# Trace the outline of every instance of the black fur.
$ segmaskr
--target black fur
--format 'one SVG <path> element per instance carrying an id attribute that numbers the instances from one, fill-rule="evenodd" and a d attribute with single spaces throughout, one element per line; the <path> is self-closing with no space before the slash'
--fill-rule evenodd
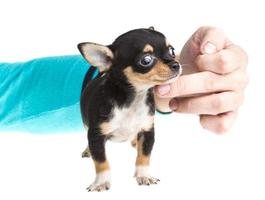
<path id="1" fill-rule="evenodd" d="M 141 139 L 143 139 L 142 150 L 143 154 L 147 156 L 149 156 L 150 155 L 153 148 L 154 142 L 155 142 L 155 138 L 154 127 L 153 127 L 148 131 L 142 132 L 138 134 L 138 138 L 137 136 L 138 142 Z"/>
<path id="2" fill-rule="evenodd" d="M 150 115 L 154 115 L 155 113 L 155 106 L 154 97 L 152 89 L 149 89 L 148 92 L 147 96 L 146 103 L 150 109 L 149 112 Z"/>
<path id="3" fill-rule="evenodd" d="M 127 79 L 123 71 L 126 67 L 131 66 L 134 72 L 142 74 L 148 73 L 153 67 L 143 67 L 139 65 L 139 60 L 144 53 L 142 51 L 146 44 L 150 44 L 154 47 L 155 51 L 154 50 L 153 55 L 161 60 L 166 64 L 171 63 L 176 63 L 174 57 L 170 56 L 168 48 L 165 41 L 165 37 L 162 33 L 149 29 L 137 29 L 128 32 L 120 36 L 110 45 L 108 47 L 113 53 L 114 57 L 110 69 L 93 80 L 89 81 L 87 77 L 84 81 L 81 98 L 81 110 L 83 122 L 85 125 L 89 127 L 88 136 L 89 146 L 93 159 L 101 162 L 105 161 L 105 142 L 108 138 L 102 134 L 100 128 L 101 123 L 108 121 L 113 117 L 112 108 L 116 105 L 121 108 L 125 107 L 129 108 L 136 95 L 136 90 L 132 84 Z M 143 150 L 144 154 L 150 154 L 154 143 L 154 127 L 147 134 L 139 133 L 144 136 Z M 155 106 L 152 88 L 147 91 L 146 105 L 149 107 L 149 115 L 154 115 L 155 111 Z"/>
<path id="4" fill-rule="evenodd" d="M 105 149 L 106 136 L 102 135 L 96 128 L 89 128 L 88 134 L 89 148 L 93 159 L 97 161 L 98 162 L 103 162 L 106 160 Z"/>

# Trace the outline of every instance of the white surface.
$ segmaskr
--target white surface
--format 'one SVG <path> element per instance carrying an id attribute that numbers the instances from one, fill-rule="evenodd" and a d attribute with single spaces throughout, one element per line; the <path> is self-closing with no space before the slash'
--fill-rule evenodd
<path id="1" fill-rule="evenodd" d="M 148 1 L 144 2 L 140 1 L 81 1 L 76 0 L 60 1 L 48 0 L 42 1 L 16 0 L 0 1 L 0 61 L 19 61 L 43 56 L 73 54 L 77 53 L 76 44 L 83 41 L 89 41 L 106 44 L 111 43 L 115 37 L 124 32 L 133 28 L 153 26 L 167 35 L 173 45 L 180 50 L 186 40 L 200 25 L 213 25 L 223 28 L 233 41 L 246 49 L 249 55 L 249 64 L 248 69 L 251 79 L 246 94 L 246 99 L 236 124 L 228 134 L 222 136 L 218 136 L 201 129 L 196 116 L 188 115 L 173 115 L 165 117 L 160 116 L 156 117 L 156 142 L 152 158 L 150 173 L 162 181 L 157 185 L 149 187 L 138 187 L 133 177 L 134 170 L 135 150 L 126 143 L 119 144 L 111 143 L 107 145 L 112 172 L 112 187 L 109 192 L 101 193 L 87 193 L 85 189 L 94 179 L 94 167 L 90 159 L 81 159 L 81 152 L 86 146 L 86 134 L 50 135 L 39 136 L 27 134 L 0 134 L 0 199 L 6 200 L 25 199 L 32 200 L 65 199 L 110 199 L 119 197 L 131 199 L 142 198 L 154 199 L 169 197 L 176 199 L 213 199 L 217 200 L 232 199 L 265 199 L 265 163 L 264 92 L 264 53 L 265 39 L 264 22 L 265 16 L 262 1 L 213 1 L 207 0 L 195 1 Z"/>

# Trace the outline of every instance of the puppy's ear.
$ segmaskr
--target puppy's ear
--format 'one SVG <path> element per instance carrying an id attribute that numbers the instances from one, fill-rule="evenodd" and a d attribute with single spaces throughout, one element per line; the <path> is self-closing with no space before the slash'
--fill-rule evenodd
<path id="1" fill-rule="evenodd" d="M 96 67 L 98 68 L 100 72 L 106 71 L 110 68 L 111 64 L 112 66 L 113 56 L 114 58 L 112 50 L 107 46 L 101 45 L 100 44 L 85 42 L 87 43 L 82 43 L 78 44 L 78 48 L 82 55 L 91 65 Z"/>
<path id="2" fill-rule="evenodd" d="M 151 26 L 147 29 L 154 30 L 155 30 L 153 26 Z"/>

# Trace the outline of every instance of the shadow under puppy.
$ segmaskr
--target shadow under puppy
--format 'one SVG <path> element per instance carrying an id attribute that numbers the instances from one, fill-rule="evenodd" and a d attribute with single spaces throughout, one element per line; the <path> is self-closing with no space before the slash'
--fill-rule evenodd
<path id="1" fill-rule="evenodd" d="M 91 43 L 79 43 L 78 48 L 85 59 L 93 66 L 97 67 L 100 72 L 99 77 L 91 81 L 84 82 L 81 98 L 81 110 L 83 122 L 88 129 L 88 146 L 81 156 L 88 157 L 91 155 L 95 165 L 96 173 L 96 180 L 88 187 L 88 191 L 101 191 L 110 189 L 110 169 L 105 152 L 105 144 L 107 140 L 111 140 L 120 142 L 127 141 L 131 141 L 136 146 L 137 152 L 135 177 L 139 185 L 145 185 L 156 184 L 159 180 L 151 176 L 148 172 L 150 157 L 154 142 L 154 120 L 155 106 L 152 88 L 157 85 L 173 82 L 181 73 L 181 68 L 179 64 L 176 60 L 174 49 L 168 42 L 163 34 L 150 27 L 149 29 L 138 29 L 130 31 L 118 37 L 111 45 L 107 46 Z"/>

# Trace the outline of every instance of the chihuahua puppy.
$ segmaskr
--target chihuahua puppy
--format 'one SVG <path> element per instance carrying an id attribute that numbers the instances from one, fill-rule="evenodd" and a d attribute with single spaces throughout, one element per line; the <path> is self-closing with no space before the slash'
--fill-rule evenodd
<path id="1" fill-rule="evenodd" d="M 93 80 L 84 82 L 81 98 L 81 110 L 83 122 L 87 130 L 88 146 L 81 156 L 86 157 L 92 156 L 95 165 L 96 175 L 95 181 L 88 187 L 88 191 L 102 191 L 110 189 L 110 167 L 105 152 L 105 144 L 107 140 L 117 141 L 118 142 L 131 141 L 136 147 L 137 151 L 135 175 L 137 181 L 139 185 L 145 185 L 156 184 L 159 180 L 151 176 L 148 171 L 150 157 L 154 142 L 154 122 L 155 106 L 154 97 L 152 89 L 155 85 L 159 85 L 172 82 L 181 74 L 181 67 L 176 58 L 173 47 L 168 42 L 163 34 L 151 27 L 148 29 L 140 29 L 132 30 L 120 36 L 110 45 L 106 46 L 88 42 L 79 44 L 78 49 L 86 60 L 93 66 L 97 67 L 100 73 L 98 77 Z"/>

